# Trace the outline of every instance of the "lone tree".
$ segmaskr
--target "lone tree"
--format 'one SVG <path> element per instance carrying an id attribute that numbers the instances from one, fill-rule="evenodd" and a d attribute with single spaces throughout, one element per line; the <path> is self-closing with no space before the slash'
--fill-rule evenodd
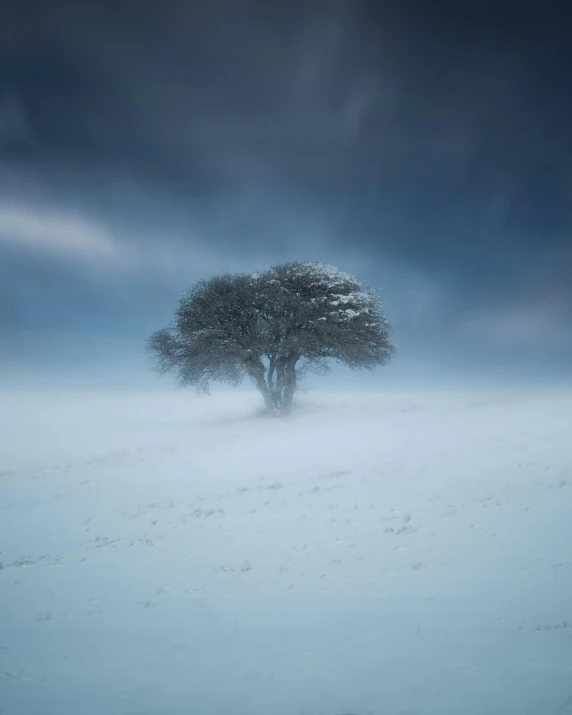
<path id="1" fill-rule="evenodd" d="M 246 376 L 253 381 L 263 397 L 267 411 L 282 414 L 290 412 L 299 379 L 308 372 L 325 373 L 333 360 L 355 369 L 372 369 L 389 361 L 394 350 L 390 337 L 390 327 L 382 311 L 378 293 L 361 285 L 355 278 L 328 265 L 304 263 L 288 263 L 273 267 L 261 273 L 218 276 L 198 283 L 180 300 L 172 325 L 153 334 L 148 341 L 148 348 L 154 357 L 159 373 L 174 372 L 183 385 L 193 385 L 200 391 L 208 392 L 210 380 L 226 381 L 236 385 Z"/>

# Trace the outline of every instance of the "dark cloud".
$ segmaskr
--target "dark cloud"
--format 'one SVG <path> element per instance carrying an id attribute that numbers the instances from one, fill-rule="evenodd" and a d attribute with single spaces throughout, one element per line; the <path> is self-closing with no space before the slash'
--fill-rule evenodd
<path id="1" fill-rule="evenodd" d="M 87 222 L 84 245 L 93 245 L 94 236 L 110 236 L 124 265 L 132 265 L 134 245 L 142 252 L 145 278 L 130 276 L 134 296 L 137 281 L 149 280 L 150 266 L 171 250 L 175 265 L 181 252 L 197 255 L 196 268 L 214 265 L 204 251 L 222 252 L 233 266 L 286 257 L 339 259 L 360 269 L 369 282 L 386 286 L 387 299 L 407 340 L 446 334 L 463 346 L 504 324 L 487 318 L 499 310 L 509 321 L 516 305 L 532 315 L 528 322 L 518 313 L 519 326 L 535 326 L 549 302 L 556 332 L 570 319 L 570 214 L 572 154 L 569 27 L 572 14 L 565 3 L 301 1 L 293 2 L 102 0 L 37 1 L 3 4 L 0 14 L 0 189 L 8 201 L 51 207 Z M 97 324 L 99 288 L 94 283 L 91 319 Z M 128 315 L 140 316 L 136 304 Z"/>

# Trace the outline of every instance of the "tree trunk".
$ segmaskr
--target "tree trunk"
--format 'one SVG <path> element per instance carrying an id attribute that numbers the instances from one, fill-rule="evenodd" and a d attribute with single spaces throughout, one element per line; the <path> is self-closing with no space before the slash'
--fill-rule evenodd
<path id="1" fill-rule="evenodd" d="M 297 383 L 295 367 L 298 357 L 292 356 L 287 362 L 284 369 L 282 398 L 280 412 L 285 415 L 290 414 L 293 406 L 293 398 L 297 387 Z"/>
<path id="2" fill-rule="evenodd" d="M 270 361 L 268 373 L 267 378 L 268 388 L 274 407 L 278 409 L 281 401 L 280 398 L 279 390 L 277 386 L 278 379 L 276 375 L 276 358 L 272 358 Z"/>
<path id="3" fill-rule="evenodd" d="M 267 374 L 262 361 L 251 361 L 248 370 L 264 400 L 265 408 L 268 413 L 277 412 L 281 415 L 287 415 L 292 411 L 293 399 L 297 385 L 295 366 L 298 359 L 296 355 L 291 357 L 273 360 Z"/>
<path id="4" fill-rule="evenodd" d="M 255 378 L 256 385 L 263 397 L 266 411 L 271 413 L 274 409 L 274 402 L 271 395 L 263 376 Z"/>
<path id="5" fill-rule="evenodd" d="M 265 369 L 263 364 L 260 360 L 250 359 L 246 365 L 247 371 L 255 383 L 264 400 L 265 408 L 267 412 L 272 412 L 274 409 L 274 405 L 271 393 L 268 387 L 265 377 Z"/>

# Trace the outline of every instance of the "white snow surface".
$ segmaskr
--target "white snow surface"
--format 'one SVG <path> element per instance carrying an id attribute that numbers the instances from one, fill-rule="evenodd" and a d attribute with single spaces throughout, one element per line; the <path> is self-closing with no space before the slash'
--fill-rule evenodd
<path id="1" fill-rule="evenodd" d="M 572 712 L 572 455 L 569 446 L 572 400 L 570 391 L 359 395 L 315 393 L 290 419 L 266 419 L 255 415 L 258 397 L 240 392 L 201 397 L 184 392 L 107 394 L 4 394 L 0 433 L 0 706 L 1 715 L 463 715 L 543 715 Z"/>

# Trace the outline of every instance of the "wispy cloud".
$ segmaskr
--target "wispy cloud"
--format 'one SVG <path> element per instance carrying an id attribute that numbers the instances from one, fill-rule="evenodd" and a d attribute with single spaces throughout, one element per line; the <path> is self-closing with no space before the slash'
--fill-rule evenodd
<path id="1" fill-rule="evenodd" d="M 252 251 L 227 250 L 222 253 L 200 232 L 194 232 L 187 226 L 181 235 L 158 235 L 131 227 L 119 229 L 73 212 L 22 204 L 14 206 L 0 205 L 0 256 L 3 246 L 24 252 L 33 260 L 50 255 L 58 263 L 106 272 L 110 278 L 114 275 L 148 273 L 166 277 L 183 274 L 197 278 L 223 271 L 247 271 L 264 264 L 265 260 L 271 260 L 270 256 L 253 255 Z"/>
<path id="2" fill-rule="evenodd" d="M 28 250 L 39 251 L 85 261 L 108 261 L 118 256 L 118 246 L 110 232 L 78 216 L 47 210 L 40 210 L 22 206 L 0 206 L 0 243 L 12 245 Z"/>

